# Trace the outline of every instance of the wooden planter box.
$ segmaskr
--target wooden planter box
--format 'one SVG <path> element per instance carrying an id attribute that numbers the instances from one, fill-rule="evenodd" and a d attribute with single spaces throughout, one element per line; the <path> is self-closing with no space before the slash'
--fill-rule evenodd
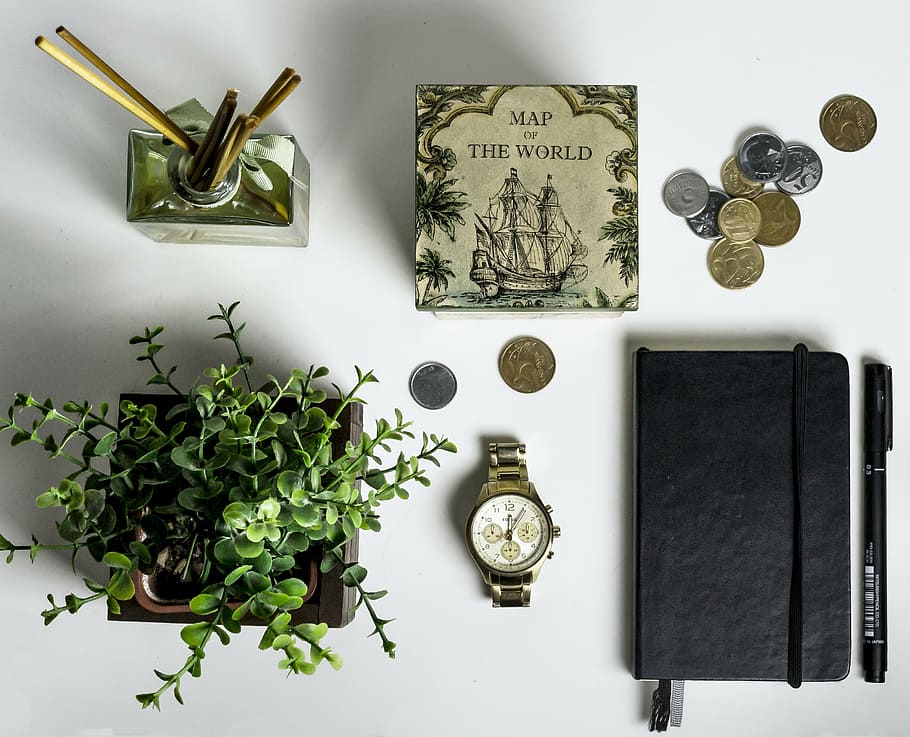
<path id="1" fill-rule="evenodd" d="M 315 573 L 315 591 L 293 615 L 293 623 L 325 623 L 330 627 L 338 628 L 347 625 L 353 618 L 353 608 L 356 602 L 356 590 L 342 584 L 338 569 L 324 575 L 318 568 L 319 556 L 316 560 Z M 110 621 L 149 621 L 179 623 L 190 623 L 206 619 L 189 611 L 188 605 L 168 605 L 169 611 L 162 611 L 162 606 L 152 605 L 159 611 L 149 611 L 135 598 L 121 603 L 121 614 L 107 613 Z M 334 433 L 333 452 L 336 457 L 343 454 L 347 440 L 358 444 L 362 430 L 362 404 L 353 402 L 347 406 L 339 418 L 342 428 Z M 122 394 L 120 400 L 128 400 L 138 403 L 155 403 L 162 415 L 179 400 L 168 395 L 148 394 Z M 359 532 L 344 547 L 344 562 L 353 562 L 357 560 L 359 545 Z M 261 620 L 251 617 L 243 619 L 243 624 L 264 624 Z M 331 411 L 333 402 L 329 399 L 327 409 Z"/>

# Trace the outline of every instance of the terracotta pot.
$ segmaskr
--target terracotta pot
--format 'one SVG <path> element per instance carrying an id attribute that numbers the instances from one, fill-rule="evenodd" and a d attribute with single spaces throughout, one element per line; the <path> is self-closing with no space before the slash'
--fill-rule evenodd
<path id="1" fill-rule="evenodd" d="M 194 594 L 188 591 L 180 592 L 168 591 L 161 585 L 154 574 L 150 575 L 137 571 L 133 576 L 135 588 L 135 600 L 146 611 L 157 614 L 192 614 L 188 603 Z M 319 577 L 319 567 L 317 557 L 311 556 L 305 571 L 296 570 L 290 571 L 307 584 L 307 594 L 302 598 L 305 603 L 316 594 Z M 265 622 L 255 617 L 249 616 L 243 620 L 244 624 L 265 624 Z M 231 601 L 227 605 L 234 610 L 243 603 L 239 601 Z"/>

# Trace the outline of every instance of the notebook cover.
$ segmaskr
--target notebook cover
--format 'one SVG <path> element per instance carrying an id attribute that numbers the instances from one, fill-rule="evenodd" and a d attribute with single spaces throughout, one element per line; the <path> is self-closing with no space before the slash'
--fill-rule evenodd
<path id="1" fill-rule="evenodd" d="M 789 594 L 793 548 L 793 353 L 788 351 L 641 351 L 636 354 L 634 404 L 636 515 L 633 668 L 636 679 L 787 680 Z M 839 353 L 809 352 L 804 488 L 801 496 L 803 529 L 803 679 L 809 681 L 839 680 L 847 675 L 850 659 L 849 442 L 849 380 L 847 363 Z"/>

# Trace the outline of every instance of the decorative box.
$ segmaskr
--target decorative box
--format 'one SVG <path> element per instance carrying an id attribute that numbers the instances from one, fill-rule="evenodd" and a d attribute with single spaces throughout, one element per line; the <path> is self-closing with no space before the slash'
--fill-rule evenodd
<path id="1" fill-rule="evenodd" d="M 416 92 L 416 308 L 465 316 L 516 313 L 597 313 L 636 310 L 638 305 L 637 88 L 631 85 L 554 85 L 550 86 L 478 85 L 418 85 Z"/>

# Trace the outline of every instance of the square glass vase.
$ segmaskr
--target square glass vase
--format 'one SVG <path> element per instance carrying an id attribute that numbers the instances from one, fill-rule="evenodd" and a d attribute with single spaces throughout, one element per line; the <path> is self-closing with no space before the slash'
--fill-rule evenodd
<path id="1" fill-rule="evenodd" d="M 290 246 L 306 246 L 308 242 L 309 208 L 309 164 L 292 135 L 265 134 L 252 136 L 241 157 L 232 167 L 219 185 L 208 191 L 195 190 L 186 180 L 186 168 L 191 154 L 157 133 L 131 129 L 128 142 L 127 198 L 126 217 L 143 233 L 156 242 L 188 244 L 236 244 Z M 269 153 L 281 149 L 282 156 Z"/>

